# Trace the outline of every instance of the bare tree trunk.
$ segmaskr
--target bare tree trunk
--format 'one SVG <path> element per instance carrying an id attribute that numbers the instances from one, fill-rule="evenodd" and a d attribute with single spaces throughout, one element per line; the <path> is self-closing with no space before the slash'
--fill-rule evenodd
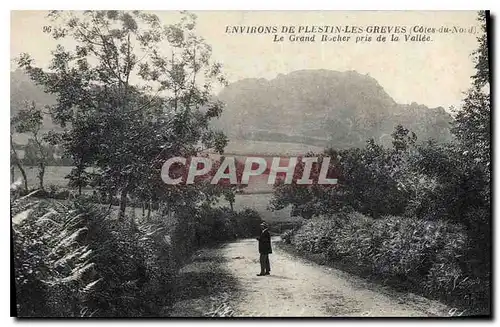
<path id="1" fill-rule="evenodd" d="M 14 165 L 11 164 L 10 166 L 10 170 L 11 182 L 9 183 L 13 184 L 15 180 L 15 170 Z"/>
<path id="2" fill-rule="evenodd" d="M 39 187 L 42 191 L 44 188 L 44 180 L 45 168 L 45 164 L 42 162 L 40 162 L 39 165 L 39 171 L 38 175 L 39 183 Z"/>
<path id="3" fill-rule="evenodd" d="M 120 194 L 119 211 L 118 219 L 121 221 L 123 221 L 125 216 L 125 212 L 127 204 L 127 199 L 128 187 L 126 186 L 121 190 Z"/>
<path id="4" fill-rule="evenodd" d="M 152 201 L 150 198 L 148 205 L 147 221 L 150 221 L 151 211 L 151 205 Z"/>
<path id="5" fill-rule="evenodd" d="M 38 149 L 40 156 L 38 179 L 39 179 L 39 187 L 42 191 L 44 188 L 43 182 L 44 180 L 45 168 L 47 160 L 47 155 L 44 148 L 42 143 L 39 141 L 38 136 L 38 132 L 34 132 L 34 140 L 38 148 Z"/>
<path id="6" fill-rule="evenodd" d="M 83 154 L 80 159 L 79 165 L 78 168 L 78 192 L 80 196 L 82 193 L 82 184 L 81 177 L 83 169 Z"/>
<path id="7" fill-rule="evenodd" d="M 109 196 L 109 204 L 108 211 L 112 208 L 113 202 L 113 195 L 111 191 L 110 190 L 108 194 Z"/>
<path id="8" fill-rule="evenodd" d="M 27 176 L 25 171 L 21 163 L 18 155 L 13 143 L 12 136 L 11 134 L 10 139 L 11 151 L 13 154 L 15 163 L 21 173 L 22 177 L 23 177 L 24 185 L 25 190 L 28 191 L 28 185 Z"/>

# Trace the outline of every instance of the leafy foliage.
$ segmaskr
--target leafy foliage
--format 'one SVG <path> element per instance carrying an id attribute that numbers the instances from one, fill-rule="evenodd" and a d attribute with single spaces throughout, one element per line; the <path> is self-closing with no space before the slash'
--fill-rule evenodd
<path id="1" fill-rule="evenodd" d="M 408 283 L 425 294 L 442 298 L 472 308 L 471 313 L 490 313 L 491 244 L 491 113 L 487 35 L 483 33 L 478 39 L 479 49 L 473 53 L 477 73 L 472 78 L 473 86 L 466 94 L 461 108 L 457 111 L 452 129 L 455 139 L 451 142 L 441 144 L 431 140 L 424 143 L 417 143 L 417 136 L 402 126 L 397 126 L 392 135 L 392 149 L 385 148 L 369 140 L 365 148 L 325 152 L 336 157 L 340 183 L 333 188 L 318 186 L 304 189 L 294 186 L 276 185 L 273 203 L 275 210 L 291 204 L 292 212 L 305 218 L 317 216 L 324 218 L 306 223 L 298 232 L 285 234 L 285 241 L 292 244 L 302 252 L 324 254 L 329 262 L 342 261 L 376 276 Z M 479 16 L 483 32 L 486 32 L 486 14 L 482 11 Z"/>
<path id="2" fill-rule="evenodd" d="M 21 133 L 28 133 L 31 137 L 25 149 L 25 158 L 22 162 L 25 164 L 32 164 L 38 166 L 38 172 L 39 188 L 44 189 L 44 182 L 45 168 L 50 162 L 50 158 L 54 156 L 50 152 L 51 148 L 50 148 L 47 140 L 51 135 L 47 133 L 42 135 L 41 130 L 43 122 L 43 118 L 42 111 L 36 107 L 35 103 L 32 103 L 24 109 L 19 111 L 11 120 L 11 124 L 16 132 Z M 12 150 L 14 153 L 18 168 L 22 171 L 23 177 L 25 180 L 25 184 L 27 184 L 24 170 L 20 166 L 21 161 L 16 152 Z"/>
<path id="3" fill-rule="evenodd" d="M 177 270 L 198 247 L 235 238 L 251 236 L 252 228 L 257 228 L 261 219 L 255 212 L 247 210 L 238 213 L 226 208 L 214 209 L 207 207 L 191 212 L 184 210 L 168 219 L 157 213 L 149 222 L 129 219 L 122 223 L 114 219 L 102 207 L 80 199 L 68 205 L 52 200 L 33 200 L 33 194 L 21 198 L 13 198 L 12 209 L 16 293 L 18 316 L 28 317 L 117 317 L 158 316 L 170 301 Z"/>
<path id="4" fill-rule="evenodd" d="M 480 279 L 470 272 L 476 262 L 467 254 L 469 242 L 467 234 L 463 227 L 446 221 L 429 221 L 418 219 L 406 219 L 402 217 L 388 216 L 376 219 L 356 213 L 310 220 L 294 233 L 286 236 L 287 242 L 300 252 L 324 255 L 327 262 L 345 267 L 353 272 L 374 276 L 387 282 L 398 286 L 405 285 L 412 290 L 431 297 L 443 299 L 455 304 L 469 308 L 469 314 L 488 313 L 489 281 Z"/>
<path id="5" fill-rule="evenodd" d="M 271 203 L 272 208 L 278 210 L 292 204 L 292 214 L 308 218 L 344 211 L 357 211 L 377 217 L 389 214 L 403 214 L 407 201 L 407 192 L 399 186 L 399 178 L 405 165 L 405 160 L 413 149 L 415 136 L 401 126 L 398 126 L 393 134 L 394 140 L 394 149 L 387 149 L 377 144 L 372 140 L 368 141 L 365 148 L 360 149 L 356 148 L 337 151 L 330 149 L 318 157 L 331 157 L 330 175 L 338 178 L 338 185 L 321 185 L 316 183 L 311 185 L 285 184 L 276 184 L 274 197 Z M 296 173 L 301 172 L 301 168 L 297 168 Z"/>
<path id="6" fill-rule="evenodd" d="M 51 116 L 66 130 L 52 137 L 52 141 L 63 146 L 66 156 L 71 158 L 75 167 L 69 177 L 71 186 L 81 189 L 88 186 L 111 196 L 120 193 L 120 217 L 124 216 L 128 196 L 133 192 L 145 202 L 156 200 L 154 194 L 166 193 L 160 179 L 161 165 L 166 158 L 181 155 L 193 155 L 203 149 L 200 145 L 221 151 L 228 142 L 223 134 L 210 128 L 209 121 L 221 114 L 222 104 L 211 98 L 212 83 L 225 83 L 220 64 L 211 61 L 211 48 L 195 32 L 195 15 L 184 13 L 178 23 L 163 25 L 156 15 L 133 11 L 87 11 L 83 13 L 53 11 L 50 16 L 54 23 L 53 36 L 56 40 L 70 38 L 77 44 L 73 49 L 67 49 L 60 45 L 54 50 L 49 72 L 36 67 L 31 57 L 27 54 L 20 55 L 18 65 L 27 71 L 33 80 L 44 87 L 45 91 L 57 96 L 57 103 L 50 107 Z M 87 173 L 88 167 L 95 168 L 92 176 Z"/>

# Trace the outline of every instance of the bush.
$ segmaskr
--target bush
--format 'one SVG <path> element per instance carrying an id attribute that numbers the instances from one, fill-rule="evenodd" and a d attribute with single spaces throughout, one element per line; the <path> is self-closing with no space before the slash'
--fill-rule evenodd
<path id="1" fill-rule="evenodd" d="M 329 218 L 315 219 L 309 221 L 292 235 L 288 231 L 283 238 L 285 242 L 293 244 L 294 248 L 299 252 L 324 255 L 330 264 L 339 264 L 361 274 L 368 273 L 373 276 L 391 283 L 407 285 L 414 290 L 428 296 L 441 299 L 479 310 L 488 310 L 489 289 L 489 277 L 483 278 L 471 272 L 470 268 L 474 265 L 474 259 L 467 255 L 469 242 L 466 229 L 460 225 L 444 221 L 429 221 L 391 216 L 375 219 L 356 213 L 348 215 L 337 215 Z"/>
<path id="2" fill-rule="evenodd" d="M 12 212 L 16 293 L 18 317 L 68 317 L 157 316 L 171 299 L 169 295 L 177 270 L 187 259 L 196 246 L 194 239 L 194 224 L 182 216 L 171 219 L 157 219 L 151 222 L 137 224 L 131 218 L 119 222 L 97 205 L 92 205 L 88 200 L 80 199 L 69 204 L 63 204 L 53 200 L 37 199 L 28 196 L 11 202 Z"/>
<path id="3" fill-rule="evenodd" d="M 237 237 L 244 238 L 257 237 L 260 233 L 260 228 L 259 226 L 262 221 L 262 218 L 256 210 L 246 208 L 236 213 L 235 217 L 236 219 L 236 233 Z"/>
<path id="4" fill-rule="evenodd" d="M 239 211 L 234 211 L 226 207 L 218 208 L 214 208 L 207 206 L 201 209 L 196 215 L 196 220 L 194 226 L 194 233 L 196 240 L 197 247 L 240 238 L 245 238 L 252 237 L 260 233 L 259 225 L 262 220 L 259 214 L 254 210 L 250 209 L 246 209 Z"/>
<path id="5" fill-rule="evenodd" d="M 235 238 L 233 215 L 232 211 L 228 208 L 213 208 L 206 206 L 197 216 L 197 221 L 195 226 L 198 243 L 199 246 L 215 243 Z"/>
<path id="6" fill-rule="evenodd" d="M 93 252 L 84 242 L 85 235 L 90 229 L 79 224 L 80 219 L 84 218 L 81 212 L 74 208 L 70 210 L 65 210 L 64 206 L 46 201 L 27 202 L 26 197 L 12 203 L 13 211 L 13 222 L 14 254 L 17 308 L 19 316 L 76 316 L 85 315 L 86 307 L 84 303 L 87 290 L 96 285 L 99 279 L 96 274 L 95 265 L 91 258 Z"/>
<path id="7" fill-rule="evenodd" d="M 291 244 L 292 242 L 293 230 L 287 230 L 281 234 L 281 238 L 284 243 L 285 241 L 285 244 Z"/>

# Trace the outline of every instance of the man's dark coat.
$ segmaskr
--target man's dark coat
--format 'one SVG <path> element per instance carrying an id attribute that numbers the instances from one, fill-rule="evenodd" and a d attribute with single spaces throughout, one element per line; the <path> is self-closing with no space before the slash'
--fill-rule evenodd
<path id="1" fill-rule="evenodd" d="M 259 242 L 259 253 L 262 254 L 268 254 L 272 253 L 271 242 L 271 237 L 268 229 L 264 229 L 261 233 L 260 237 L 258 238 Z"/>

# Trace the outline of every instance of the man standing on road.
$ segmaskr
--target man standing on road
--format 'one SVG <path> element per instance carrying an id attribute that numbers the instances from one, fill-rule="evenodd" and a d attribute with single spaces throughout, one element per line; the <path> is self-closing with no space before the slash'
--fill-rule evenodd
<path id="1" fill-rule="evenodd" d="M 257 239 L 259 242 L 260 263 L 261 269 L 261 273 L 256 275 L 258 276 L 270 275 L 270 267 L 269 256 L 272 252 L 271 243 L 271 237 L 269 232 L 267 223 L 263 222 L 260 224 L 261 230 L 260 238 L 259 236 Z"/>

